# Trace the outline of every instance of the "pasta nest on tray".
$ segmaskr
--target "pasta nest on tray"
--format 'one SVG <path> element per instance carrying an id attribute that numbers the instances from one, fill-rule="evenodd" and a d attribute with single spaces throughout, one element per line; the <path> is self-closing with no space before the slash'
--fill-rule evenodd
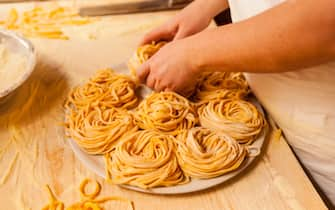
<path id="1" fill-rule="evenodd" d="M 244 161 L 248 154 L 246 148 L 229 136 L 221 132 L 215 132 L 203 127 L 195 127 L 179 135 L 177 139 L 177 155 L 179 164 L 186 175 L 197 178 L 204 179 L 213 178 L 237 169 Z"/>
<path id="2" fill-rule="evenodd" d="M 242 73 L 238 72 L 206 72 L 201 75 L 195 93 L 193 97 L 194 101 L 202 104 L 207 102 L 211 100 L 219 99 L 234 98 L 244 98 L 249 92 L 249 88 L 247 82 Z"/>
<path id="3" fill-rule="evenodd" d="M 198 120 L 196 114 L 196 112 L 192 104 L 185 98 L 173 92 L 161 92 L 159 93 L 153 93 L 150 95 L 140 103 L 134 114 L 137 125 L 142 129 L 150 129 L 154 130 L 168 134 L 174 135 L 178 135 L 182 130 L 191 128 L 195 126 Z"/>
<path id="4" fill-rule="evenodd" d="M 126 133 L 136 131 L 138 128 L 135 123 L 133 115 L 127 110 L 135 107 L 138 103 L 138 99 L 135 93 L 136 83 L 130 78 L 124 75 L 116 74 L 111 69 L 101 70 L 84 85 L 76 87 L 71 91 L 65 104 L 66 112 L 65 121 L 66 131 L 67 135 L 73 139 L 80 147 L 90 154 L 105 154 L 113 150 L 122 136 Z"/>
<path id="5" fill-rule="evenodd" d="M 265 120 L 262 114 L 258 110 L 255 105 L 247 101 L 239 99 L 226 99 L 222 100 L 213 100 L 202 106 L 198 109 L 199 121 L 202 126 L 219 132 L 223 132 L 229 135 L 242 144 L 251 144 L 255 140 L 256 140 L 265 125 Z"/>
<path id="6" fill-rule="evenodd" d="M 110 69 L 107 69 L 98 71 L 94 77 L 90 79 L 85 85 L 74 88 L 69 95 L 65 106 L 73 106 L 72 108 L 80 109 L 97 106 L 106 107 L 108 108 L 113 107 L 129 109 L 136 107 L 138 103 L 138 98 L 135 92 L 136 87 L 136 83 L 130 77 L 121 74 L 117 74 Z"/>
<path id="7" fill-rule="evenodd" d="M 73 110 L 69 113 L 67 117 L 66 128 L 67 134 L 83 149 L 89 154 L 105 154 L 114 150 L 116 146 L 119 142 L 120 138 L 127 133 L 131 133 L 136 131 L 137 127 L 134 122 L 133 116 L 125 110 L 120 110 L 113 108 L 108 108 L 103 110 L 97 107 L 89 110 L 79 110 L 77 111 Z"/>
<path id="8" fill-rule="evenodd" d="M 189 180 L 183 173 L 178 164 L 177 158 L 174 151 L 174 146 L 175 138 L 171 135 L 164 134 L 150 130 L 141 130 L 123 137 L 120 144 L 116 148 L 115 152 L 112 153 L 112 157 L 107 159 L 107 167 L 112 183 L 133 185 L 145 189 L 160 186 L 170 186 L 187 183 Z"/>

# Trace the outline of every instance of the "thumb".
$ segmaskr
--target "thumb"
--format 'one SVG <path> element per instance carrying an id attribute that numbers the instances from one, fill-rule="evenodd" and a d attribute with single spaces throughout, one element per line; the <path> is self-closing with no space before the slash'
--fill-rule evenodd
<path id="1" fill-rule="evenodd" d="M 173 38 L 173 34 L 171 32 L 167 27 L 163 25 L 153 30 L 145 35 L 140 42 L 139 46 L 146 45 L 144 44 L 149 44 L 154 41 L 165 40 L 169 41 L 170 40 Z"/>
<path id="2" fill-rule="evenodd" d="M 141 83 L 145 83 L 150 72 L 150 66 L 148 61 L 144 62 L 137 70 L 137 75 L 138 79 L 140 82 Z"/>

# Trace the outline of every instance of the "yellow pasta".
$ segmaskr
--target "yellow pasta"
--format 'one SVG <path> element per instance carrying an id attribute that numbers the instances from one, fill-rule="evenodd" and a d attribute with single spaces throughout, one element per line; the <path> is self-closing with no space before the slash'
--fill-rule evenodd
<path id="1" fill-rule="evenodd" d="M 138 103 L 138 99 L 135 92 L 136 86 L 135 82 L 130 78 L 128 76 L 114 73 L 111 69 L 99 70 L 96 75 L 92 78 L 85 85 L 74 88 L 69 95 L 66 104 L 67 107 L 72 106 L 78 109 L 87 109 L 90 107 L 100 106 L 104 108 L 109 108 L 114 107 L 130 109 L 135 107 Z"/>
<path id="2" fill-rule="evenodd" d="M 99 196 L 101 189 L 101 184 L 96 181 L 94 181 L 96 187 L 95 188 L 93 193 L 87 193 L 86 190 L 86 186 L 91 182 L 93 182 L 89 179 L 85 179 L 80 185 L 79 191 L 81 195 L 82 199 L 82 201 L 72 204 L 68 207 L 67 206 L 66 210 L 104 210 L 103 206 L 101 205 L 109 201 L 120 201 L 128 203 L 130 209 L 134 210 L 134 207 L 133 202 L 125 198 L 117 196 L 110 196 L 98 199 L 96 198 Z M 46 187 L 50 198 L 49 200 L 49 204 L 45 206 L 42 210 L 64 210 L 65 208 L 64 203 L 57 200 L 53 193 L 48 185 Z"/>
<path id="3" fill-rule="evenodd" d="M 204 106 L 200 107 L 198 110 L 200 124 L 204 127 L 218 131 L 226 133 L 235 139 L 240 143 L 245 144 L 251 144 L 258 136 L 262 130 L 265 125 L 265 121 L 263 116 L 253 104 L 249 102 L 239 99 L 227 99 L 223 100 L 214 100 L 209 102 Z"/>
<path id="4" fill-rule="evenodd" d="M 113 150 L 121 137 L 126 133 L 138 130 L 133 117 L 126 109 L 134 108 L 138 103 L 138 99 L 135 93 L 136 83 L 126 76 L 117 74 L 110 70 L 106 69 L 100 71 L 84 85 L 76 87 L 69 95 L 66 104 L 66 127 L 67 135 L 73 139 L 80 147 L 90 154 L 104 154 Z"/>
<path id="5" fill-rule="evenodd" d="M 9 29 L 16 29 L 17 27 L 16 22 L 18 19 L 18 13 L 16 9 L 11 9 L 7 18 L 4 22 L 6 28 Z"/>
<path id="6" fill-rule="evenodd" d="M 4 27 L 10 30 L 14 30 L 22 33 L 23 35 L 31 37 L 39 37 L 53 39 L 69 39 L 69 37 L 64 34 L 62 28 L 63 26 L 76 25 L 76 26 L 88 24 L 94 22 L 94 18 L 83 17 L 79 16 L 78 12 L 72 8 L 64 7 L 56 7 L 48 9 L 40 7 L 36 7 L 32 9 L 19 14 L 16 9 L 11 9 L 8 16 L 4 21 L 0 21 L 0 24 L 4 25 Z"/>
<path id="7" fill-rule="evenodd" d="M 242 98 L 246 96 L 249 92 L 248 84 L 244 77 L 242 73 L 228 72 L 205 72 L 202 76 L 198 85 L 194 98 L 196 102 L 204 103 L 214 99 L 237 98 Z"/>
<path id="8" fill-rule="evenodd" d="M 220 89 L 216 90 L 199 92 L 197 93 L 196 98 L 197 103 L 196 103 L 198 107 L 205 105 L 209 102 L 213 100 L 220 100 L 224 99 L 235 98 L 240 99 L 245 97 L 246 93 L 245 91 L 241 90 L 235 90 L 223 89 Z"/>
<path id="9" fill-rule="evenodd" d="M 146 130 L 144 131 L 138 131 L 123 138 L 120 143 L 112 154 L 112 157 L 108 166 L 111 176 L 112 182 L 118 184 L 126 184 L 136 186 L 145 189 L 160 186 L 169 186 L 187 183 L 189 180 L 183 173 L 179 167 L 174 150 L 174 143 L 175 139 L 172 135 L 167 135 L 154 131 Z"/>
<path id="10" fill-rule="evenodd" d="M 140 103 L 135 113 L 135 117 L 136 121 L 140 128 L 145 129 L 151 129 L 162 132 L 174 135 L 178 134 L 185 129 L 193 128 L 197 122 L 197 117 L 194 109 L 192 104 L 185 98 L 173 92 L 161 92 L 159 93 L 153 93 Z"/>
<path id="11" fill-rule="evenodd" d="M 91 180 L 89 179 L 85 179 L 85 181 L 84 179 L 80 185 L 80 193 L 83 198 L 86 198 L 92 200 L 96 198 L 100 193 L 101 189 L 101 187 L 100 183 L 96 182 L 95 183 L 95 188 L 93 192 L 91 193 L 87 193 L 86 191 L 86 187 Z"/>
<path id="12" fill-rule="evenodd" d="M 206 179 L 216 177 L 237 169 L 243 162 L 247 155 L 247 149 L 229 136 L 221 132 L 214 132 L 206 128 L 201 127 L 197 127 L 186 131 L 178 137 L 177 145 L 177 155 L 179 164 L 186 175 L 197 178 Z"/>
<path id="13" fill-rule="evenodd" d="M 162 47 L 167 43 L 163 41 L 157 43 L 153 42 L 150 44 L 148 44 L 138 47 L 136 51 L 133 56 L 132 56 L 128 62 L 128 68 L 130 69 L 131 73 L 135 78 L 136 76 L 136 71 L 138 67 L 151 57 Z"/>
<path id="14" fill-rule="evenodd" d="M 64 210 L 64 203 L 58 200 L 53 193 L 50 188 L 49 185 L 46 185 L 46 189 L 49 195 L 49 204 L 42 208 L 42 210 Z"/>
<path id="15" fill-rule="evenodd" d="M 67 134 L 83 149 L 90 154 L 104 154 L 113 150 L 119 141 L 119 140 L 124 134 L 133 132 L 137 130 L 137 126 L 135 125 L 134 120 L 132 115 L 123 110 L 118 110 L 114 108 L 102 109 L 99 107 L 95 107 L 94 109 L 88 110 L 72 110 L 68 113 L 67 117 L 66 128 Z"/>

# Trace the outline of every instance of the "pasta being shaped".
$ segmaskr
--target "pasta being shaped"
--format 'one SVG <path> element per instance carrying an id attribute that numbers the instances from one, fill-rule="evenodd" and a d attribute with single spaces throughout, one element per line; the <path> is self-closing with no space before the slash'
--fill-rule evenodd
<path id="1" fill-rule="evenodd" d="M 145 129 L 151 129 L 173 135 L 179 134 L 182 130 L 187 129 L 194 127 L 197 122 L 197 118 L 196 113 L 192 104 L 185 98 L 173 92 L 162 92 L 158 93 L 153 93 L 141 102 L 136 110 L 135 115 L 136 122 L 140 128 Z"/>
<path id="2" fill-rule="evenodd" d="M 148 44 L 138 47 L 136 51 L 133 56 L 129 59 L 128 64 L 128 68 L 130 69 L 131 73 L 135 78 L 136 76 L 136 69 L 142 64 L 155 54 L 160 48 L 164 46 L 167 42 L 162 41 L 160 42 L 156 42 L 158 43 L 153 42 L 150 44 Z"/>

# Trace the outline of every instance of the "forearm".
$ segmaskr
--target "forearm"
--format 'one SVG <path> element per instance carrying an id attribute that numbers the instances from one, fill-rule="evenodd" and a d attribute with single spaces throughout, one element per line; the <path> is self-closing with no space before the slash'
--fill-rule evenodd
<path id="1" fill-rule="evenodd" d="M 247 20 L 237 23 L 228 25 L 215 29 L 207 30 L 188 38 L 187 42 L 192 43 L 190 51 L 196 65 L 202 69 L 210 69 L 226 71 L 272 72 L 277 72 L 290 71 L 335 60 L 335 3 L 331 0 L 313 1 L 315 0 L 298 0 L 294 1 L 287 1 L 261 14 Z"/>

